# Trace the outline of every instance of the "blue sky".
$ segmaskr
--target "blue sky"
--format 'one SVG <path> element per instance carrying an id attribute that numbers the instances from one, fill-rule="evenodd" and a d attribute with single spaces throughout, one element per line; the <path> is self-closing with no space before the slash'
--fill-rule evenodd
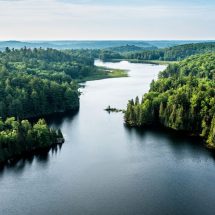
<path id="1" fill-rule="evenodd" d="M 142 5 L 151 4 L 161 4 L 159 3 L 166 4 L 176 5 L 178 4 L 195 5 L 193 4 L 200 5 L 205 5 L 205 3 L 210 4 L 214 4 L 214 1 L 212 0 L 204 1 L 206 0 L 182 0 L 178 1 L 174 0 L 137 0 L 58 0 L 60 1 L 69 3 L 84 4 L 100 4 L 104 5 L 110 4 L 108 5 L 119 4 L 132 4 L 130 5 L 137 4 L 144 4 Z"/>
<path id="2" fill-rule="evenodd" d="M 129 39 L 157 40 L 161 39 L 215 39 L 215 30 L 214 26 L 215 20 L 215 0 L 182 0 L 178 1 L 172 0 L 0 0 L 0 30 L 1 28 L 0 40 L 59 40 L 72 39 L 82 40 Z"/>

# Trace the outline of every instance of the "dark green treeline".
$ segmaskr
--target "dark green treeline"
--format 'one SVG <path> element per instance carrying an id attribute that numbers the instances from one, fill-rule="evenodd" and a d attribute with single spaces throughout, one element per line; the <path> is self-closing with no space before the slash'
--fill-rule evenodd
<path id="1" fill-rule="evenodd" d="M 160 125 L 177 130 L 184 131 L 197 136 L 202 136 L 206 141 L 209 147 L 215 147 L 215 53 L 211 53 L 209 54 L 197 55 L 175 64 L 169 65 L 167 69 L 159 74 L 159 79 L 151 83 L 150 91 L 144 95 L 142 101 L 138 99 L 129 101 L 125 115 L 125 123 L 130 126 Z"/>

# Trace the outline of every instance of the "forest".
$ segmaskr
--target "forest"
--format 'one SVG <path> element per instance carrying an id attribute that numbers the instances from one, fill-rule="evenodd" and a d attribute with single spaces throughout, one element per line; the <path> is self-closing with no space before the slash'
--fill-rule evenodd
<path id="1" fill-rule="evenodd" d="M 50 129 L 46 123 L 43 119 L 39 119 L 36 123 L 32 124 L 27 120 L 17 121 L 14 117 L 10 117 L 4 121 L 0 118 L 0 164 L 5 162 L 9 160 L 14 160 L 15 158 L 19 158 L 23 155 L 41 150 L 48 149 L 53 145 L 58 144 L 62 144 L 64 141 L 63 136 L 60 130 Z"/>
<path id="2" fill-rule="evenodd" d="M 140 102 L 138 97 L 134 100 L 129 101 L 124 115 L 125 123 L 129 126 L 162 126 L 179 131 L 182 131 L 197 136 L 201 136 L 206 142 L 208 147 L 215 148 L 215 53 L 209 53 L 205 54 L 193 56 L 174 64 L 170 64 L 166 70 L 160 73 L 157 81 L 152 81 L 149 92 L 144 95 Z"/>

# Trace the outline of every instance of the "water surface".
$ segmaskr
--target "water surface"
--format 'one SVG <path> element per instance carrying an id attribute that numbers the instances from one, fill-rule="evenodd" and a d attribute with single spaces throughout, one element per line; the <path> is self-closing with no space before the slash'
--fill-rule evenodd
<path id="1" fill-rule="evenodd" d="M 12 167 L 4 168 L 0 173 L 0 214 L 12 214 L 16 215 L 35 214 L 46 214 L 111 215 L 157 215 L 161 214 L 212 215 L 215 211 L 215 164 L 213 155 L 201 145 L 199 140 L 180 136 L 169 132 L 138 129 L 128 129 L 123 124 L 123 117 L 121 113 L 107 113 L 103 109 L 110 105 L 117 108 L 125 108 L 128 100 L 138 95 L 140 96 L 148 91 L 151 80 L 156 79 L 159 71 L 163 70 L 165 66 L 145 64 L 133 64 L 125 61 L 118 63 L 104 63 L 98 60 L 95 64 L 114 68 L 129 69 L 129 78 L 110 79 L 87 82 L 81 97 L 81 106 L 78 113 L 64 116 L 54 116 L 49 118 L 50 125 L 61 128 L 66 140 L 65 144 L 59 150 L 53 150 L 47 155 L 39 156 L 23 161 Z"/>

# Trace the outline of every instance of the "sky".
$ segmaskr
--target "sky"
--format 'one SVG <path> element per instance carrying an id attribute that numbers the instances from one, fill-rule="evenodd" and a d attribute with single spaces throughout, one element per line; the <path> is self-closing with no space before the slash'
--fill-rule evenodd
<path id="1" fill-rule="evenodd" d="M 171 39 L 176 40 L 215 40 L 215 0 L 121 0 L 0 0 L 0 40 L 167 40 Z"/>

